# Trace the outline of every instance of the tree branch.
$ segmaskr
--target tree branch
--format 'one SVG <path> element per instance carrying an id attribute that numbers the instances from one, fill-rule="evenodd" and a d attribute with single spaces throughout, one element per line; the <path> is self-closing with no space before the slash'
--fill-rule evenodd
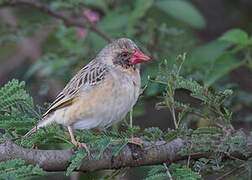
<path id="1" fill-rule="evenodd" d="M 54 17 L 63 21 L 66 26 L 67 26 L 86 27 L 87 25 L 84 19 L 75 19 L 67 15 L 60 12 L 58 12 L 50 8 L 49 6 L 40 4 L 38 1 L 34 0 L 3 0 L 6 4 L 15 6 L 16 5 L 24 5 L 32 7 L 37 9 Z M 90 30 L 96 33 L 105 39 L 109 42 L 112 42 L 113 40 L 113 39 L 98 28 L 97 27 L 94 23 L 90 22 L 88 18 L 86 18 L 86 22 L 87 20 L 89 25 Z"/>
<path id="2" fill-rule="evenodd" d="M 152 165 L 161 164 L 165 162 L 169 164 L 170 163 L 180 160 L 187 159 L 187 156 L 181 156 L 179 153 L 185 142 L 180 138 L 178 138 L 168 143 L 164 141 L 160 141 L 151 143 L 149 142 L 145 142 L 142 148 L 133 144 L 129 144 L 122 149 L 117 156 L 113 156 L 111 150 L 113 147 L 108 148 L 99 159 L 95 159 L 91 157 L 86 157 L 79 171 L 85 172 L 89 172 L 98 170 L 109 169 L 116 169 L 124 167 L 134 167 L 148 165 Z M 0 161 L 4 161 L 12 159 L 20 158 L 25 160 L 26 164 L 31 164 L 35 165 L 37 164 L 46 171 L 62 171 L 66 170 L 69 164 L 72 154 L 72 149 L 64 150 L 44 150 L 26 149 L 14 144 L 10 141 L 0 144 Z M 212 153 L 206 153 L 200 154 L 190 155 L 192 159 L 197 159 L 203 157 L 209 157 Z M 238 158 L 242 159 L 246 159 L 241 153 L 237 152 L 232 154 L 232 156 Z M 249 157 L 252 157 L 252 151 L 251 140 L 249 140 L 248 147 L 250 153 Z"/>

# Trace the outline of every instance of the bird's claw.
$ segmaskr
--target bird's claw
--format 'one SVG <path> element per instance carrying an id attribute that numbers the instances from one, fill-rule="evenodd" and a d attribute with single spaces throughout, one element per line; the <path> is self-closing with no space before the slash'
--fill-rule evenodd
<path id="1" fill-rule="evenodd" d="M 78 146 L 81 147 L 83 147 L 86 151 L 88 155 L 89 156 L 90 156 L 90 152 L 86 144 L 84 143 L 82 143 L 78 142 Z"/>
<path id="2" fill-rule="evenodd" d="M 85 143 L 75 142 L 74 144 L 79 147 L 83 147 L 86 151 L 88 155 L 89 156 L 90 156 L 90 152 L 86 144 Z"/>

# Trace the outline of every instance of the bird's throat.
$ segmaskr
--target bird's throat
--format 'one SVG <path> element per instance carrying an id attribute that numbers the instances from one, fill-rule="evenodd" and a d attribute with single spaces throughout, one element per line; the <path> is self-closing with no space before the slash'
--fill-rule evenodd
<path id="1" fill-rule="evenodd" d="M 115 60 L 113 63 L 115 66 L 118 66 L 124 69 L 131 69 L 135 70 L 136 69 L 136 65 L 131 64 L 130 61 Z"/>

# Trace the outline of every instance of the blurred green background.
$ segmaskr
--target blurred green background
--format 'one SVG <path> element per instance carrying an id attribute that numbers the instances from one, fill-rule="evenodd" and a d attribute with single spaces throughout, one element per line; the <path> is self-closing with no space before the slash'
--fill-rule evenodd
<path id="1" fill-rule="evenodd" d="M 252 0 L 246 0 L 110 0 L 53 0 L 41 0 L 37 2 L 77 19 L 85 21 L 84 12 L 98 28 L 113 38 L 127 37 L 135 41 L 143 52 L 152 57 L 153 62 L 142 66 L 142 86 L 148 85 L 134 109 L 134 124 L 140 125 L 141 128 L 156 126 L 162 129 L 174 128 L 168 110 L 155 110 L 155 105 L 162 95 L 163 88 L 156 84 L 149 82 L 147 78 L 157 76 L 159 63 L 166 59 L 171 67 L 179 54 L 187 52 L 187 58 L 182 70 L 182 75 L 200 82 L 217 89 L 230 88 L 234 90 L 234 94 L 227 103 L 234 113 L 232 121 L 235 127 L 251 130 L 252 124 L 252 60 L 251 56 L 252 50 L 252 10 Z M 1 86 L 13 78 L 26 81 L 28 91 L 34 99 L 35 103 L 43 106 L 45 102 L 52 102 L 56 96 L 71 78 L 101 50 L 109 42 L 88 28 L 67 26 L 61 21 L 33 7 L 22 5 L 12 7 L 0 0 L 0 82 Z M 198 102 L 188 96 L 188 91 L 180 90 L 175 94 L 178 99 L 197 104 Z M 131 179 L 134 173 L 134 179 L 141 179 L 142 169 L 137 168 L 131 170 L 126 176 L 119 178 Z M 187 123 L 193 128 L 209 125 L 202 119 L 193 119 Z"/>

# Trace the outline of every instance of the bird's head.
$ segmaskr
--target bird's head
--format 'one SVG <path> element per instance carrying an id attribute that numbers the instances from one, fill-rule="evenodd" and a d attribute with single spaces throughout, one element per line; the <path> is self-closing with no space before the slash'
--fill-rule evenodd
<path id="1" fill-rule="evenodd" d="M 150 58 L 140 51 L 136 44 L 131 40 L 126 38 L 121 38 L 116 40 L 104 47 L 100 53 L 98 54 L 97 58 L 103 62 L 109 65 L 123 67 L 127 68 L 131 67 L 135 67 L 139 63 L 145 62 L 150 60 Z"/>

